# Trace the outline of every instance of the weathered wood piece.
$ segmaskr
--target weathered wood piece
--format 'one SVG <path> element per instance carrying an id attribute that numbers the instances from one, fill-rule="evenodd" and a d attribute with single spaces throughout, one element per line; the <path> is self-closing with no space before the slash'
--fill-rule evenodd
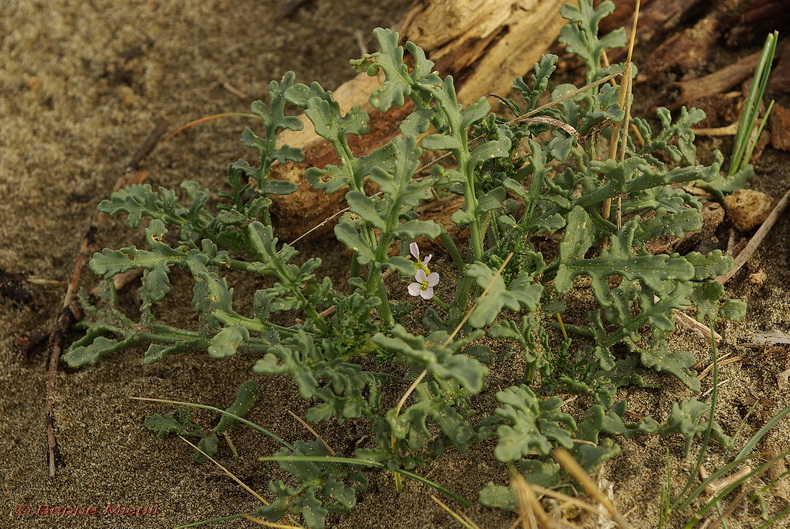
<path id="1" fill-rule="evenodd" d="M 442 75 L 453 75 L 459 101 L 467 105 L 490 93 L 507 94 L 514 77 L 527 74 L 543 52 L 555 41 L 564 22 L 559 15 L 559 8 L 567 0 L 415 0 L 395 29 L 401 33 L 401 40 L 411 40 L 424 49 Z M 291 181 L 300 187 L 293 195 L 274 197 L 272 212 L 279 236 L 288 242 L 318 224 L 341 208 L 344 194 L 342 190 L 330 196 L 312 189 L 303 175 L 308 166 L 322 167 L 337 160 L 329 144 L 315 135 L 311 124 L 303 117 L 305 128 L 301 132 L 286 131 L 281 134 L 280 143 L 303 148 L 306 162 L 298 164 L 274 165 L 274 177 Z M 344 112 L 357 104 L 370 113 L 370 134 L 357 138 L 351 138 L 350 145 L 355 154 L 370 152 L 383 145 L 397 133 L 399 123 L 410 111 L 409 107 L 394 108 L 384 116 L 368 104 L 367 97 L 383 80 L 363 73 L 332 92 Z M 333 224 L 328 223 L 312 235 L 324 234 Z"/>

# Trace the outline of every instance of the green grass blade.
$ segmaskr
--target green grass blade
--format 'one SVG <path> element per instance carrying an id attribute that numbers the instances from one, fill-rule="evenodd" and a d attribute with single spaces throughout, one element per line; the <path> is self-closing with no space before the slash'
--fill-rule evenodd
<path id="1" fill-rule="evenodd" d="M 756 445 L 762 438 L 766 434 L 781 420 L 790 413 L 790 405 L 779 412 L 772 418 L 753 436 L 751 438 L 735 458 L 737 460 L 744 458 L 753 450 Z"/>
<path id="2" fill-rule="evenodd" d="M 767 36 L 753 80 L 752 84 L 739 125 L 734 144 L 733 153 L 729 170 L 729 176 L 734 175 L 748 162 L 748 158 L 744 158 L 759 110 L 759 105 L 764 93 L 770 73 L 778 38 L 778 31 Z"/>

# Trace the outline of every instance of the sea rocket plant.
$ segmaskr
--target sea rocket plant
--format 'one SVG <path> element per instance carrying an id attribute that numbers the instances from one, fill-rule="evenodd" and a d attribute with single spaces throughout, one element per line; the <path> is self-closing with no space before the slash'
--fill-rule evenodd
<path id="1" fill-rule="evenodd" d="M 711 181 L 721 173 L 720 152 L 710 167 L 697 165 L 692 127 L 704 118 L 704 112 L 682 109 L 674 120 L 667 109 L 658 110 L 660 131 L 643 118 L 631 119 L 643 142 L 621 142 L 623 157 L 599 160 L 597 143 L 625 118 L 618 87 L 605 83 L 623 69 L 621 65 L 601 66 L 602 51 L 626 44 L 622 30 L 598 40 L 598 22 L 615 8 L 610 1 L 579 0 L 579 7 L 566 5 L 561 12 L 570 22 L 559 39 L 587 63 L 589 86 L 558 85 L 549 93 L 555 104 L 538 107 L 559 57 L 546 54 L 535 66 L 530 83 L 519 77 L 513 84 L 525 103 L 503 100 L 519 118 L 508 121 L 492 113 L 485 97 L 464 109 L 458 104 L 452 77 L 441 78 L 420 48 L 410 42 L 401 48 L 398 34 L 381 28 L 374 32 L 381 50 L 354 62 L 355 68 L 386 79 L 368 100 L 380 113 L 411 100 L 415 109 L 400 125 L 401 135 L 377 150 L 357 158 L 348 145 L 348 137 L 369 133 L 369 115 L 357 105 L 344 114 L 334 96 L 317 84 L 298 84 L 292 72 L 270 85 L 270 107 L 259 101 L 250 109 L 263 120 L 264 137 L 246 128 L 241 141 L 261 154 L 259 167 L 241 160 L 228 166 L 228 181 L 215 215 L 207 206 L 211 193 L 194 182 L 183 182 L 181 192 L 141 185 L 120 190 L 98 207 L 107 214 L 127 213 L 130 228 L 147 216 L 146 249 L 132 246 L 94 254 L 89 267 L 107 280 L 100 305 L 84 304 L 86 336 L 73 344 L 61 359 L 72 368 L 94 363 L 104 356 L 148 342 L 145 364 L 190 350 L 205 350 L 216 359 L 249 349 L 262 355 L 253 368 L 258 375 L 288 374 L 311 405 L 305 416 L 311 422 L 370 420 L 376 442 L 354 451 L 359 460 L 404 474 L 452 446 L 462 453 L 473 442 L 496 437 L 495 459 L 524 470 L 527 481 L 546 484 L 566 479 L 549 456 L 555 446 L 566 447 L 587 472 L 620 452 L 612 436 L 681 433 L 689 442 L 709 428 L 722 445 L 732 443 L 713 419 L 706 419 L 707 405 L 692 398 L 675 405 L 665 425 L 647 417 L 631 425 L 619 387 L 646 385 L 639 373 L 648 369 L 674 376 L 694 392 L 701 390 L 692 351 L 670 351 L 666 340 L 674 328 L 673 311 L 695 308 L 698 321 L 742 318 L 745 305 L 725 298 L 724 287 L 714 279 L 732 266 L 718 249 L 706 254 L 650 254 L 648 242 L 701 229 L 701 202 L 678 185 Z M 275 144 L 280 129 L 300 130 L 302 122 L 284 112 L 287 103 L 304 109 L 317 134 L 333 144 L 341 164 L 307 169 L 305 176 L 315 188 L 331 193 L 344 189 L 349 210 L 333 229 L 337 240 L 353 252 L 346 294 L 317 272 L 322 262 L 315 258 L 295 263 L 297 249 L 278 240 L 268 212 L 272 195 L 294 193 L 296 184 L 268 178 L 271 164 L 303 161 L 301 150 Z M 273 522 L 292 512 L 303 512 L 308 527 L 323 528 L 327 512 L 350 510 L 367 479 L 340 457 L 330 461 L 321 443 L 285 442 L 280 465 L 299 479 L 297 489 L 275 481 L 269 487 L 278 499 L 257 512 Z M 390 254 L 394 246 L 421 238 L 440 240 L 460 273 L 451 304 L 433 295 L 440 278 L 427 267 L 433 255 L 421 259 L 417 242 L 408 244 L 411 257 Z M 186 329 L 159 322 L 153 308 L 171 292 L 170 272 L 180 266 L 192 274 L 196 320 L 185 319 Z M 432 190 L 464 196 L 464 206 L 449 219 L 470 234 L 465 257 L 442 224 L 419 218 L 418 205 L 432 197 Z M 490 416 L 474 418 L 474 397 L 485 388 L 485 377 L 505 359 L 523 363 L 523 377 L 495 396 L 502 406 Z M 380 386 L 392 375 L 369 370 L 360 358 L 370 355 L 420 374 L 397 408 L 387 409 Z M 383 274 L 391 270 L 411 279 L 407 291 L 436 305 L 425 310 L 426 336 L 405 327 L 409 303 L 393 303 Z M 128 270 L 143 268 L 138 322 L 123 313 L 111 278 Z M 228 268 L 270 279 L 246 310 L 234 302 L 234 290 L 226 275 Z M 485 505 L 513 508 L 515 497 L 507 487 L 489 485 L 480 496 Z M 453 155 L 455 165 L 421 174 L 420 158 L 425 150 Z M 578 424 L 557 394 L 583 395 L 590 404 Z M 593 299 L 586 314 L 567 313 L 566 306 L 582 290 Z M 567 314 L 562 341 L 555 329 L 554 315 Z M 298 315 L 290 327 L 279 324 L 282 313 Z M 617 198 L 617 215 L 603 206 Z M 571 135 L 553 123 L 568 124 L 577 134 Z M 167 428 L 191 428 L 185 419 Z M 529 147 L 525 157 L 516 157 L 519 146 Z M 367 182 L 377 185 L 379 192 L 371 196 Z"/>

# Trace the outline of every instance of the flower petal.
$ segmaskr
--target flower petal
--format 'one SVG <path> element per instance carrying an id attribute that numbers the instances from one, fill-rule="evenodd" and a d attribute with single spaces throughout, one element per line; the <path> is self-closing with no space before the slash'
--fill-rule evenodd
<path id="1" fill-rule="evenodd" d="M 422 295 L 423 292 L 421 288 L 421 284 L 419 283 L 410 283 L 407 288 L 410 295 L 415 297 L 418 296 Z"/>
<path id="2" fill-rule="evenodd" d="M 433 297 L 434 293 L 433 289 L 432 287 L 428 287 L 428 288 L 424 290 L 420 290 L 420 294 L 425 300 L 429 300 Z"/>
<path id="3" fill-rule="evenodd" d="M 412 242 L 409 246 L 411 255 L 418 261 L 419 261 L 419 248 L 416 242 Z"/>
<path id="4" fill-rule="evenodd" d="M 418 269 L 414 277 L 417 282 L 421 283 L 427 280 L 427 276 L 424 270 L 422 269 Z M 438 273 L 437 276 L 438 278 Z"/>
<path id="5" fill-rule="evenodd" d="M 429 287 L 433 287 L 439 283 L 440 277 L 438 273 L 434 272 L 430 274 L 422 281 L 427 281 Z M 423 274 L 424 276 L 424 271 Z"/>

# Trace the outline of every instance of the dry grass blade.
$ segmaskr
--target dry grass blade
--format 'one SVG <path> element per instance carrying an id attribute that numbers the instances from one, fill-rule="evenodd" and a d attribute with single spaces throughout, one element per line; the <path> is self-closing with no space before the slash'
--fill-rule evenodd
<path id="1" fill-rule="evenodd" d="M 754 489 L 758 481 L 763 474 L 765 474 L 772 465 L 768 465 L 753 476 L 748 486 L 744 485 L 742 486 L 742 490 L 736 498 L 731 503 L 723 513 L 712 523 L 707 527 L 710 529 L 715 529 L 721 525 L 724 519 L 734 512 L 737 507 L 742 504 L 749 495 Z"/>
<path id="2" fill-rule="evenodd" d="M 196 445 L 179 435 L 179 438 L 204 456 L 223 471 L 225 473 L 258 500 L 265 505 L 269 505 L 269 502 L 252 489 L 222 465 Z"/>
<path id="3" fill-rule="evenodd" d="M 288 525 L 279 524 L 259 519 L 261 518 L 256 518 L 248 514 L 242 514 L 241 516 L 245 519 L 257 524 L 269 527 L 280 529 L 300 529 L 300 526 Z"/>
<path id="4" fill-rule="evenodd" d="M 753 470 L 749 465 L 745 465 L 741 470 L 732 475 L 718 480 L 705 487 L 705 492 L 711 496 L 716 496 L 732 484 L 748 476 Z"/>
<path id="5" fill-rule="evenodd" d="M 737 132 L 739 123 L 737 122 L 723 127 L 711 128 L 698 128 L 700 129 L 693 128 L 691 129 L 694 134 L 698 136 L 709 136 L 713 137 L 722 136 L 734 136 Z"/>
<path id="6" fill-rule="evenodd" d="M 185 130 L 199 124 L 213 120 L 226 117 L 245 117 L 253 119 L 258 119 L 258 116 L 249 113 L 229 112 L 227 113 L 221 113 L 197 119 L 182 126 L 175 130 L 164 139 L 163 143 L 168 141 Z"/>
<path id="7" fill-rule="evenodd" d="M 436 503 L 451 516 L 455 519 L 463 526 L 467 529 L 480 529 L 478 525 L 467 516 L 463 513 L 459 513 L 453 510 L 434 495 L 430 495 L 431 499 Z"/>
<path id="8" fill-rule="evenodd" d="M 676 322 L 680 325 L 684 327 L 697 332 L 701 334 L 706 341 L 710 341 L 714 336 L 717 342 L 721 342 L 723 337 L 719 334 L 714 332 L 708 326 L 685 313 L 679 310 L 675 309 L 673 315 Z"/>
<path id="9" fill-rule="evenodd" d="M 603 493 L 598 488 L 593 480 L 565 449 L 559 448 L 553 452 L 553 456 L 565 469 L 573 478 L 577 480 L 592 497 L 606 508 L 612 518 L 618 525 L 622 529 L 633 529 L 632 527 L 619 512 L 611 500 Z"/>
<path id="10" fill-rule="evenodd" d="M 520 474 L 514 473 L 511 478 L 511 486 L 515 492 L 518 508 L 522 521 L 522 525 L 529 521 L 529 528 L 552 529 L 556 529 L 551 519 L 540 504 L 532 488 Z"/>
<path id="11" fill-rule="evenodd" d="M 717 362 L 720 367 L 730 364 L 739 362 L 743 361 L 743 356 L 736 356 L 734 357 L 728 358 Z M 698 380 L 701 380 L 707 376 L 711 372 L 713 368 L 713 364 L 709 364 L 697 377 Z"/>
<path id="12" fill-rule="evenodd" d="M 751 257 L 768 234 L 790 201 L 790 191 L 789 189 L 771 212 L 744 249 L 736 257 L 732 268 L 726 273 L 716 278 L 716 281 L 723 284 L 733 277 L 737 272 Z"/>
<path id="13" fill-rule="evenodd" d="M 597 507 L 579 499 L 556 491 L 533 484 L 531 486 L 534 491 L 543 496 L 551 497 L 552 498 L 589 512 L 596 514 L 599 512 Z"/>
<path id="14" fill-rule="evenodd" d="M 234 87 L 227 81 L 222 81 L 221 86 L 226 90 L 237 97 L 242 100 L 246 100 L 250 99 L 250 96 Z"/>
<path id="15" fill-rule="evenodd" d="M 307 423 L 301 418 L 289 409 L 287 409 L 288 413 L 293 417 L 312 434 L 320 441 L 333 456 L 337 454 L 320 435 Z"/>

